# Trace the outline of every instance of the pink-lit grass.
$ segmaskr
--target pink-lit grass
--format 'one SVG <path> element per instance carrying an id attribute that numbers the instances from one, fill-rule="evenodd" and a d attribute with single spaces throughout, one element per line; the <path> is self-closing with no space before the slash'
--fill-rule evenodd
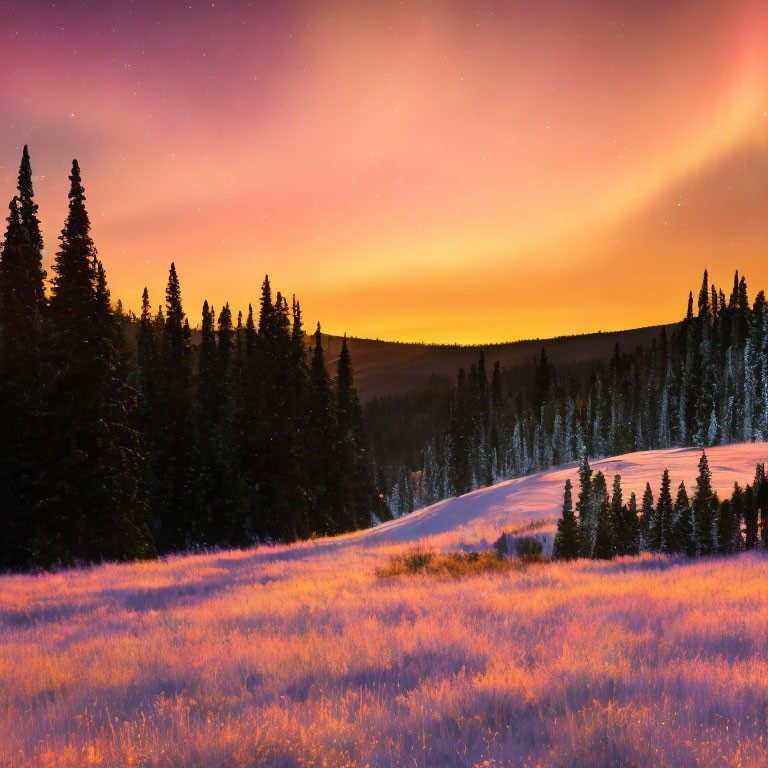
<path id="1" fill-rule="evenodd" d="M 760 766 L 768 762 L 768 559 L 759 553 L 693 562 L 649 556 L 606 563 L 557 564 L 446 579 L 417 575 L 380 579 L 374 573 L 403 547 L 308 547 L 178 557 L 169 561 L 0 578 L 0 765 L 17 767 L 148 766 L 472 766 L 486 761 L 497 766 L 720 765 Z"/>

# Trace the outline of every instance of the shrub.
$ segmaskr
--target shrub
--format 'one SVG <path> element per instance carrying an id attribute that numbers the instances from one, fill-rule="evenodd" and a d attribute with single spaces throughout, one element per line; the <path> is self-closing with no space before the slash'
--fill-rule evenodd
<path id="1" fill-rule="evenodd" d="M 386 567 L 378 568 L 375 573 L 378 578 L 386 578 L 396 576 L 420 574 L 438 576 L 463 577 L 488 572 L 501 572 L 519 569 L 523 563 L 543 561 L 541 554 L 517 560 L 501 557 L 495 549 L 479 552 L 466 552 L 458 551 L 446 553 L 438 553 L 421 549 L 414 549 L 407 552 L 392 556 Z"/>
<path id="2" fill-rule="evenodd" d="M 540 540 L 532 536 L 518 536 L 512 533 L 504 532 L 493 546 L 499 557 L 517 557 L 522 560 L 533 561 L 540 561 L 545 560 L 543 553 L 543 545 Z"/>
<path id="3" fill-rule="evenodd" d="M 543 552 L 543 545 L 539 540 L 531 536 L 526 536 L 517 539 L 514 543 L 515 552 L 519 558 L 534 556 L 540 556 Z"/>
<path id="4" fill-rule="evenodd" d="M 403 556 L 402 562 L 404 570 L 409 573 L 415 573 L 426 570 L 434 559 L 436 553 L 422 550 L 413 550 Z"/>

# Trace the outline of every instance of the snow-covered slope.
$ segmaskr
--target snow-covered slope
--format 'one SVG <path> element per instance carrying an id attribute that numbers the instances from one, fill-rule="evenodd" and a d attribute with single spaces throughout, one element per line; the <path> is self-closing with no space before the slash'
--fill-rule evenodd
<path id="1" fill-rule="evenodd" d="M 430 544 L 443 547 L 487 545 L 498 537 L 502 530 L 522 527 L 532 521 L 543 521 L 558 517 L 561 511 L 564 482 L 569 478 L 577 486 L 577 463 L 563 467 L 508 481 L 455 498 L 451 498 L 379 526 L 344 538 L 345 542 L 376 543 L 402 543 L 429 540 Z M 681 479 L 692 496 L 701 452 L 698 448 L 674 449 L 633 453 L 592 462 L 592 469 L 604 472 L 610 490 L 614 474 L 621 474 L 624 499 L 633 491 L 637 494 L 639 505 L 646 482 L 650 482 L 656 499 L 664 467 L 669 469 L 674 496 Z M 734 482 L 742 484 L 753 481 L 756 462 L 768 461 L 768 443 L 750 443 L 707 448 L 714 488 L 723 496 L 731 492 Z"/>

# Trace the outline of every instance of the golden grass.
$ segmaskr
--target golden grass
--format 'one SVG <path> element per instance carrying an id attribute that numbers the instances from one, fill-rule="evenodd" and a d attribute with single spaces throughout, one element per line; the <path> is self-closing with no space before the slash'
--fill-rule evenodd
<path id="1" fill-rule="evenodd" d="M 495 550 L 487 550 L 479 552 L 471 552 L 457 551 L 442 553 L 420 548 L 416 548 L 391 556 L 387 565 L 376 569 L 376 577 L 383 578 L 412 575 L 422 575 L 460 578 L 491 572 L 499 573 L 514 570 L 519 570 L 533 564 L 541 564 L 549 561 L 540 555 L 526 555 L 521 558 L 500 557 Z"/>
<path id="2" fill-rule="evenodd" d="M 404 552 L 391 546 L 304 547 L 171 558 L 166 562 L 114 565 L 54 574 L 0 577 L 0 765 L 4 768 L 168 768 L 448 766 L 583 768 L 590 766 L 765 766 L 768 761 L 768 561 L 761 553 L 693 561 L 649 555 L 610 562 L 549 563 L 544 567 L 471 570 L 472 578 L 434 578 L 425 573 L 403 578 L 378 578 L 374 570 Z"/>

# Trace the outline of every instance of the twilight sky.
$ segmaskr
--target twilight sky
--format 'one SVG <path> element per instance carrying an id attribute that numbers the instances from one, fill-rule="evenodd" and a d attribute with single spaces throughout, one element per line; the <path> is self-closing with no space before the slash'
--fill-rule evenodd
<path id="1" fill-rule="evenodd" d="M 136 310 L 145 284 L 155 305 L 162 301 L 169 262 L 177 262 L 187 311 L 194 326 L 204 297 L 218 309 L 226 299 L 236 311 L 257 300 L 265 271 L 277 289 L 300 296 L 309 328 L 320 318 L 326 332 L 405 340 L 484 342 L 640 326 L 679 318 L 705 264 L 718 284 L 730 285 L 734 269 L 746 272 L 752 290 L 768 286 L 768 10 L 765 0 L 658 2 L 555 0 L 294 1 L 0 0 L 0 203 L 12 197 L 22 144 L 29 144 L 50 261 L 65 214 L 68 168 L 74 156 L 80 161 L 97 244 L 115 297 Z"/>

